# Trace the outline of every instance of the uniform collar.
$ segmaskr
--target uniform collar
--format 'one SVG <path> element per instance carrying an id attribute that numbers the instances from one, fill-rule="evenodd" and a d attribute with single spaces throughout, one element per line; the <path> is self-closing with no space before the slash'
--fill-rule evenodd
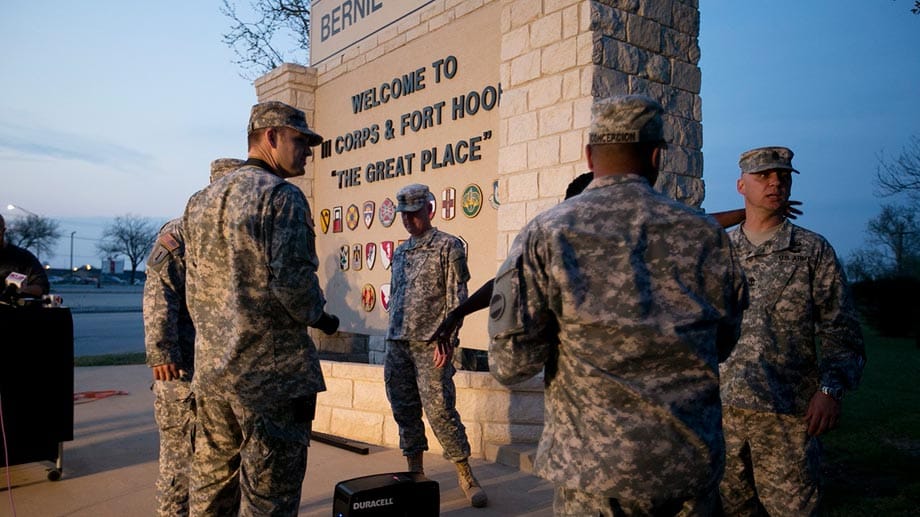
<path id="1" fill-rule="evenodd" d="M 635 183 L 645 184 L 645 186 L 649 186 L 647 179 L 638 174 L 632 173 L 625 174 L 615 174 L 607 176 L 594 176 L 593 180 L 588 185 L 585 190 L 595 189 L 613 185 Z"/>
<path id="2" fill-rule="evenodd" d="M 793 243 L 793 235 L 795 226 L 787 219 L 782 222 L 780 227 L 776 233 L 768 240 L 763 243 L 759 246 L 754 246 L 746 237 L 740 227 L 735 230 L 739 236 L 740 240 L 744 245 L 745 254 L 749 257 L 774 253 L 790 249 Z"/>
<path id="3" fill-rule="evenodd" d="M 429 243 L 434 237 L 437 231 L 437 227 L 432 226 L 422 234 L 418 236 L 410 236 L 408 240 L 408 247 L 413 248 Z"/>
<path id="4" fill-rule="evenodd" d="M 263 169 L 277 176 L 282 176 L 265 161 L 258 158 L 249 157 L 241 166 L 255 166 Z"/>

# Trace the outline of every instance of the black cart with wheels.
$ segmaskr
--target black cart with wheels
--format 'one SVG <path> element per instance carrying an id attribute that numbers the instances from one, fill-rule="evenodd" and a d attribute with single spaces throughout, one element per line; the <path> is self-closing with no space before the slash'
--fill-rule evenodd
<path id="1" fill-rule="evenodd" d="M 54 463 L 47 473 L 48 480 L 60 480 L 63 470 L 63 442 L 73 440 L 73 322 L 70 309 L 63 307 L 50 308 L 29 306 L 13 307 L 0 305 L 0 406 L 6 437 L 7 458 L 0 446 L 0 466 L 46 461 Z"/>

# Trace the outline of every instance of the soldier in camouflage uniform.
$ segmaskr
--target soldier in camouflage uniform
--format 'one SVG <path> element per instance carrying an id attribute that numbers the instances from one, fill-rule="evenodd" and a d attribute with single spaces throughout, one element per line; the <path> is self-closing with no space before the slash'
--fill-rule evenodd
<path id="1" fill-rule="evenodd" d="M 423 453 L 428 447 L 422 416 L 423 407 L 433 431 L 444 449 L 445 457 L 455 463 L 458 473 L 459 485 L 473 506 L 480 507 L 487 505 L 487 497 L 472 472 L 469 465 L 470 447 L 465 430 L 455 406 L 454 366 L 451 360 L 455 349 L 459 342 L 456 329 L 451 337 L 433 345 L 428 340 L 440 320 L 453 308 L 466 299 L 469 275 L 464 247 L 460 240 L 431 226 L 430 217 L 432 207 L 429 202 L 433 197 L 426 185 L 412 184 L 397 192 L 398 205 L 396 211 L 401 212 L 403 223 L 411 237 L 394 251 L 391 268 L 391 294 L 384 375 L 386 391 L 400 434 L 400 447 L 406 457 L 411 471 L 423 472 Z"/>
<path id="2" fill-rule="evenodd" d="M 248 129 L 249 158 L 241 167 L 191 197 L 182 220 L 186 239 L 187 287 L 188 307 L 196 330 L 194 391 L 197 423 L 190 486 L 191 515 L 297 515 L 316 397 L 325 386 L 316 349 L 307 331 L 310 325 L 332 334 L 337 329 L 338 319 L 324 312 L 325 300 L 316 275 L 318 264 L 310 207 L 301 190 L 284 179 L 304 174 L 305 160 L 322 138 L 308 127 L 303 112 L 278 101 L 253 105 Z"/>
<path id="3" fill-rule="evenodd" d="M 502 383 L 514 384 L 545 371 L 545 423 L 535 462 L 535 472 L 555 484 L 554 511 L 556 515 L 711 515 L 718 507 L 718 484 L 724 464 L 718 361 L 729 353 L 736 340 L 746 296 L 743 272 L 733 255 L 727 235 L 714 219 L 654 191 L 663 140 L 662 107 L 648 96 L 632 95 L 596 100 L 585 157 L 596 177 L 582 193 L 536 216 L 519 233 L 495 279 L 489 319 L 491 373 Z"/>
<path id="4" fill-rule="evenodd" d="M 814 515 L 818 510 L 821 498 L 820 479 L 820 443 L 818 437 L 837 424 L 843 392 L 858 385 L 865 359 L 861 331 L 843 270 L 830 244 L 820 236 L 784 219 L 782 209 L 791 192 L 793 152 L 784 146 L 752 149 L 741 155 L 737 189 L 745 198 L 746 221 L 729 235 L 748 279 L 751 303 L 744 315 L 741 337 L 733 353 L 721 367 L 726 457 L 726 471 L 721 487 L 723 504 L 727 515 L 759 515 L 765 511 L 772 515 Z"/>
<path id="5" fill-rule="evenodd" d="M 146 363 L 152 369 L 155 417 L 159 430 L 159 473 L 157 481 L 157 513 L 163 517 L 188 515 L 188 472 L 191 461 L 194 426 L 194 398 L 191 393 L 190 382 L 194 367 L 194 345 L 195 333 L 186 304 L 185 285 L 184 239 L 181 229 L 181 219 L 177 218 L 166 223 L 160 230 L 147 262 L 143 301 L 143 311 L 145 331 Z M 223 158 L 211 162 L 211 182 L 239 166 L 243 160 Z"/>

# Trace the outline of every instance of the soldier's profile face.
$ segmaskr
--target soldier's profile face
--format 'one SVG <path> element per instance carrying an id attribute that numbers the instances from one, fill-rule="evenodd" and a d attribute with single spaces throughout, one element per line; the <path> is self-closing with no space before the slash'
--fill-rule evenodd
<path id="1" fill-rule="evenodd" d="M 282 169 L 285 177 L 290 177 L 305 175 L 304 165 L 305 167 L 306 158 L 312 154 L 310 150 L 309 142 L 306 136 L 295 130 L 285 127 L 277 128 L 277 162 Z"/>

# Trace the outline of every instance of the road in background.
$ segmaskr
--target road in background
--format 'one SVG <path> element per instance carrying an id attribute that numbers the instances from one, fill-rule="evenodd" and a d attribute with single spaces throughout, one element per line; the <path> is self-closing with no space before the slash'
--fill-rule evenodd
<path id="1" fill-rule="evenodd" d="M 144 352 L 144 339 L 142 309 L 142 286 L 104 285 L 100 288 L 90 285 L 53 284 L 51 292 L 62 296 L 64 305 L 70 308 L 73 314 L 74 338 L 74 357 L 82 356 Z"/>
<path id="2" fill-rule="evenodd" d="M 142 312 L 92 313 L 78 313 L 73 313 L 74 337 L 74 357 L 97 355 L 145 352 Z"/>

